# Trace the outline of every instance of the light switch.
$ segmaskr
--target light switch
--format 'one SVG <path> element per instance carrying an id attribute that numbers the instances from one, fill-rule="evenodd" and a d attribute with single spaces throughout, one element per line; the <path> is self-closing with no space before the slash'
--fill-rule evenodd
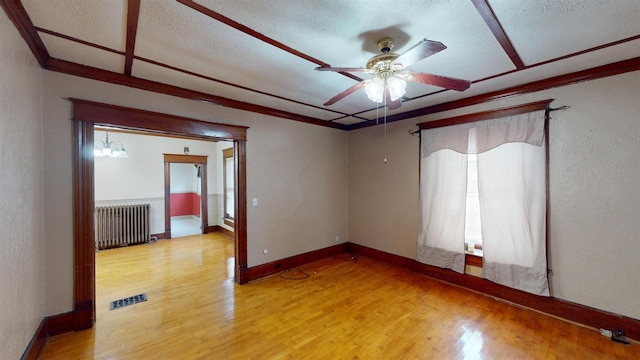
<path id="1" fill-rule="evenodd" d="M 257 198 L 253 198 L 252 201 L 253 206 L 258 206 L 258 200 Z"/>

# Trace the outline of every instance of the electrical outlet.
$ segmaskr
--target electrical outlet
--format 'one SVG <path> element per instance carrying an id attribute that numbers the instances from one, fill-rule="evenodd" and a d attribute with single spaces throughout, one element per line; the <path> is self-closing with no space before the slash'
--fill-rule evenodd
<path id="1" fill-rule="evenodd" d="M 263 252 L 263 254 L 268 254 L 268 249 L 264 249 Z"/>
<path id="2" fill-rule="evenodd" d="M 340 238 L 339 236 L 336 236 L 335 241 L 338 242 L 339 242 Z"/>
<path id="3" fill-rule="evenodd" d="M 600 334 L 607 337 L 611 337 L 613 335 L 612 331 L 602 328 L 600 328 Z"/>

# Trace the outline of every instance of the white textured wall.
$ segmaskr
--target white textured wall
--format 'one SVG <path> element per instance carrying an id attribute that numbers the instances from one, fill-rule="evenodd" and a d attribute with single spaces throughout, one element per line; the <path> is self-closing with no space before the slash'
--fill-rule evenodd
<path id="1" fill-rule="evenodd" d="M 170 166 L 170 173 L 171 193 L 183 193 L 190 192 L 199 193 L 197 181 L 198 180 L 195 166 L 191 164 L 177 163 L 172 163 Z"/>
<path id="2" fill-rule="evenodd" d="M 350 241 L 410 258 L 415 258 L 418 223 L 418 136 L 411 137 L 406 132 L 417 129 L 416 123 L 552 98 L 556 99 L 551 106 L 569 105 L 571 109 L 552 113 L 550 124 L 550 254 L 552 270 L 551 287 L 553 296 L 592 307 L 640 319 L 640 223 L 640 71 L 553 89 L 494 102 L 394 123 L 388 125 L 388 164 L 384 165 L 381 160 L 384 147 L 382 126 L 349 132 L 350 183 L 349 190 Z"/>
<path id="3" fill-rule="evenodd" d="M 45 314 L 45 244 L 43 219 L 44 215 L 42 131 L 43 127 L 42 114 L 42 72 L 26 45 L 4 13 L 0 11 L 0 292 L 0 359 L 18 359 L 23 353 Z"/>
<path id="4" fill-rule="evenodd" d="M 207 156 L 207 188 L 209 195 L 209 202 L 214 197 L 217 186 L 216 164 L 217 158 L 217 142 L 204 141 L 125 133 L 110 132 L 110 141 L 117 141 L 122 142 L 129 156 L 128 158 L 95 158 L 95 194 L 96 206 L 148 203 L 151 205 L 150 224 L 152 234 L 163 233 L 165 229 L 164 212 L 164 153 L 171 154 L 182 154 L 185 146 L 189 146 L 191 155 Z M 191 165 L 184 165 L 191 171 L 189 183 L 176 189 L 176 185 L 172 179 L 172 192 L 193 192 L 199 190 L 196 186 L 195 167 Z M 217 208 L 208 203 L 208 225 L 214 225 L 220 224 Z M 95 130 L 96 139 L 105 139 L 104 131 Z M 173 166 L 183 164 L 173 164 L 171 174 L 174 175 Z"/>
<path id="5" fill-rule="evenodd" d="M 47 255 L 47 314 L 54 314 L 71 310 L 73 297 L 72 175 L 71 158 L 71 103 L 64 98 L 72 97 L 183 116 L 209 121 L 248 126 L 247 157 L 247 197 L 260 199 L 258 208 L 248 204 L 248 264 L 252 266 L 334 245 L 336 235 L 341 242 L 348 241 L 348 167 L 347 158 L 348 134 L 342 131 L 171 97 L 46 71 L 44 77 L 45 109 L 48 115 L 44 131 L 55 136 L 55 141 L 45 141 L 45 194 L 47 201 L 58 205 L 57 209 L 49 208 L 45 215 L 47 229 L 52 229 L 46 241 L 51 246 L 51 256 Z M 263 255 L 265 247 L 270 251 Z"/>

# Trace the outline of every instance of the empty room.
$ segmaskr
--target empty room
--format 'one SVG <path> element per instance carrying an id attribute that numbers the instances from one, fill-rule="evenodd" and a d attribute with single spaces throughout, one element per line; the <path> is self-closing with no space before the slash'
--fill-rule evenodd
<path id="1" fill-rule="evenodd" d="M 0 0 L 0 303 L 0 359 L 640 359 L 640 40 L 640 2 L 633 0 L 515 0 L 395 1 L 191 0 Z"/>

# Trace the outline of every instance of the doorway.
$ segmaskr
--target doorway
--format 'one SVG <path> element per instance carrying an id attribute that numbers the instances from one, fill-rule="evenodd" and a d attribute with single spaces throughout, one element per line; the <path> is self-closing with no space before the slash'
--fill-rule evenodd
<path id="1" fill-rule="evenodd" d="M 164 154 L 164 177 L 165 239 L 205 233 L 209 231 L 208 217 L 207 156 L 172 154 Z"/>
<path id="2" fill-rule="evenodd" d="M 201 176 L 201 164 L 171 163 L 170 165 L 170 226 L 172 238 L 181 237 L 199 234 L 203 233 L 203 218 L 201 214 L 202 207 Z"/>
<path id="3" fill-rule="evenodd" d="M 208 140 L 230 140 L 234 142 L 235 167 L 234 174 L 236 191 L 234 200 L 236 205 L 234 241 L 235 256 L 234 273 L 235 283 L 242 284 L 248 281 L 247 253 L 246 184 L 246 133 L 247 127 L 214 123 L 177 116 L 71 98 L 73 105 L 73 209 L 74 223 L 73 227 L 74 247 L 74 292 L 73 331 L 91 328 L 95 320 L 95 275 L 94 208 L 94 125 L 113 126 L 131 130 L 149 131 L 161 134 Z"/>
<path id="4" fill-rule="evenodd" d="M 202 206 L 201 202 L 202 196 L 199 171 L 201 170 L 199 164 L 186 164 L 174 163 L 170 165 L 170 212 L 171 220 L 170 225 L 172 238 L 201 234 L 203 228 L 201 212 Z"/>

